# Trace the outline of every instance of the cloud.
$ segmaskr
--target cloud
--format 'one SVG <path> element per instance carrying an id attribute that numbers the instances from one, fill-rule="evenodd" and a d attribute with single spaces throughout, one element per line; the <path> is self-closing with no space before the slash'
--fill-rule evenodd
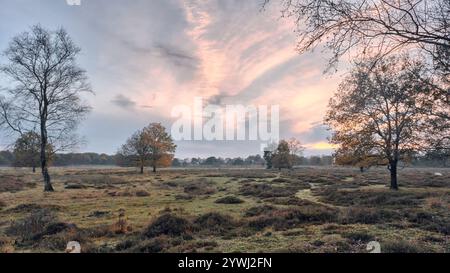
<path id="1" fill-rule="evenodd" d="M 63 5 L 55 5 L 49 1 L 6 1 L 6 8 L 0 11 L 0 45 L 4 48 L 11 35 L 27 29 L 29 25 L 39 22 L 52 29 L 56 25 L 63 25 L 83 51 L 79 60 L 80 65 L 87 70 L 96 94 L 96 98 L 86 98 L 95 109 L 87 122 L 85 133 L 95 151 L 112 153 L 100 138 L 115 134 L 119 122 L 139 118 L 142 123 L 126 124 L 131 132 L 143 124 L 164 120 L 170 126 L 172 107 L 179 104 L 192 106 L 194 97 L 201 96 L 205 102 L 221 105 L 233 104 L 280 105 L 281 133 L 283 138 L 298 137 L 307 145 L 326 141 L 327 133 L 320 126 L 329 98 L 337 85 L 337 77 L 324 78 L 322 72 L 327 63 L 319 52 L 299 56 L 295 50 L 296 36 L 293 31 L 295 24 L 287 19 L 280 20 L 280 6 L 271 5 L 261 12 L 261 0 L 209 0 L 134 0 L 125 5 L 119 0 L 108 0 L 88 1 L 76 9 Z M 183 143 L 179 147 L 180 154 L 194 156 L 201 149 L 204 153 L 239 154 L 260 153 L 258 143 L 225 143 Z M 108 123 L 103 132 L 98 132 L 96 123 Z M 111 108 L 111 104 L 127 111 L 117 111 Z M 110 137 L 109 143 L 113 146 L 115 140 Z M 35 13 L 36 8 L 43 12 Z M 28 11 L 22 11 L 26 5 Z"/>
<path id="2" fill-rule="evenodd" d="M 119 94 L 115 96 L 113 100 L 110 101 L 114 104 L 116 104 L 115 105 L 128 110 L 133 109 L 136 107 L 136 102 L 127 97 L 122 94 Z"/>
<path id="3" fill-rule="evenodd" d="M 154 47 L 161 57 L 165 58 L 170 62 L 178 66 L 185 66 L 191 68 L 196 68 L 198 64 L 198 59 L 192 56 L 180 49 L 169 45 L 166 45 L 157 43 Z"/>

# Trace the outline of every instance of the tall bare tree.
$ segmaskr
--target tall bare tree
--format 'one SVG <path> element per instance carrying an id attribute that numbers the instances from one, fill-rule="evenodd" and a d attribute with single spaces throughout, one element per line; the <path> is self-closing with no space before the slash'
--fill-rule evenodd
<path id="1" fill-rule="evenodd" d="M 53 147 L 55 152 L 69 149 L 80 143 L 73 133 L 79 123 L 89 111 L 90 107 L 83 103 L 80 97 L 81 92 L 92 92 L 87 82 L 86 72 L 77 65 L 76 58 L 80 51 L 64 29 L 59 29 L 55 31 L 50 31 L 38 25 L 32 27 L 29 32 L 25 32 L 13 38 L 4 54 L 8 62 L 0 67 L 0 71 L 10 80 L 12 86 L 4 92 L 4 97 L 0 99 L 0 124 L 14 134 L 22 135 L 31 131 L 38 131 L 40 136 L 40 165 L 45 184 L 44 191 L 53 191 L 50 175 L 48 169 L 48 159 L 46 148 L 49 144 Z"/>
<path id="2" fill-rule="evenodd" d="M 341 84 L 338 91 L 330 102 L 325 121 L 333 131 L 331 142 L 340 145 L 337 154 L 344 154 L 355 153 L 355 158 L 370 158 L 380 162 L 387 160 L 391 176 L 391 189 L 398 190 L 397 175 L 398 162 L 409 160 L 411 156 L 418 152 L 426 151 L 428 145 L 426 132 L 430 133 L 431 128 L 428 122 L 427 115 L 422 109 L 436 106 L 433 102 L 431 84 L 424 83 L 416 74 L 422 74 L 423 66 L 419 63 L 412 63 L 404 58 L 393 57 L 378 62 L 374 68 L 371 61 L 357 64 L 355 68 Z"/>
<path id="3" fill-rule="evenodd" d="M 436 70 L 443 71 L 446 77 L 450 76 L 449 60 L 450 52 L 450 1 L 446 0 L 282 0 L 282 12 L 283 16 L 294 18 L 297 25 L 297 32 L 299 36 L 298 51 L 304 52 L 323 44 L 332 52 L 331 65 L 336 64 L 342 56 L 349 53 L 360 57 L 369 54 L 381 58 L 402 49 L 410 50 L 416 49 L 430 56 Z M 266 5 L 272 0 L 264 0 Z"/>

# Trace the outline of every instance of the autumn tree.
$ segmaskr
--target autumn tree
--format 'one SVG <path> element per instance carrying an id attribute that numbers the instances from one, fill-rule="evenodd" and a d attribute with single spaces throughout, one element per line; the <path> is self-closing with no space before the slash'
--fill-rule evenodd
<path id="1" fill-rule="evenodd" d="M 154 167 L 153 168 L 153 172 L 156 172 L 156 167 L 165 167 L 170 166 L 174 153 L 176 149 L 176 146 L 173 142 L 172 138 L 166 130 L 166 128 L 159 123 L 153 123 L 144 129 L 148 139 L 151 152 L 150 166 Z"/>
<path id="2" fill-rule="evenodd" d="M 28 132 L 23 135 L 16 140 L 13 151 L 14 156 L 13 167 L 31 167 L 34 174 L 36 169 L 40 162 L 40 142 L 41 140 L 40 135 L 35 132 Z M 52 149 L 50 144 L 48 144 L 46 149 L 47 153 L 47 159 L 51 160 L 52 153 Z"/>
<path id="3" fill-rule="evenodd" d="M 291 169 L 293 165 L 292 161 L 292 157 L 288 141 L 282 140 L 281 140 L 278 145 L 277 149 L 273 155 L 272 161 L 273 167 L 278 169 L 280 170 L 283 168 Z"/>
<path id="4" fill-rule="evenodd" d="M 335 152 L 334 157 L 334 161 L 336 165 L 347 166 L 354 166 L 359 168 L 361 173 L 373 166 L 385 166 L 389 163 L 387 161 L 378 155 L 370 154 L 370 152 L 364 152 L 359 150 L 359 146 L 354 144 L 353 142 L 353 146 L 347 145 L 348 146 L 343 146 Z M 341 145 L 345 145 L 343 142 Z"/>
<path id="5" fill-rule="evenodd" d="M 156 172 L 157 167 L 166 167 L 171 165 L 173 158 L 173 154 L 176 148 L 170 135 L 167 133 L 165 128 L 160 123 L 153 123 L 143 129 L 134 133 L 120 149 L 117 156 L 122 159 L 126 159 L 129 161 L 135 162 L 140 169 L 140 173 L 143 174 L 145 166 L 153 166 L 153 172 Z"/>
<path id="6" fill-rule="evenodd" d="M 50 144 L 55 151 L 64 151 L 72 148 L 79 143 L 79 139 L 73 134 L 80 122 L 89 111 L 90 107 L 83 103 L 80 96 L 81 92 L 92 92 L 87 82 L 86 72 L 77 65 L 76 58 L 80 52 L 80 48 L 76 46 L 65 30 L 61 29 L 50 31 L 36 24 L 29 32 L 25 32 L 13 38 L 4 54 L 7 63 L 0 66 L 0 71 L 12 86 L 1 91 L 4 97 L 0 96 L 0 125 L 11 133 L 19 136 L 31 131 L 38 131 L 40 138 L 40 165 L 45 185 L 44 191 L 53 191 L 49 169 L 49 161 L 46 149 Z"/>
<path id="7" fill-rule="evenodd" d="M 416 62 L 412 62 L 405 57 L 392 57 L 385 60 L 379 61 L 374 67 L 372 61 L 363 62 L 356 65 L 349 75 L 341 84 L 333 99 L 331 99 L 325 121 L 331 128 L 333 132 L 331 142 L 339 146 L 337 154 L 354 154 L 356 158 L 365 158 L 370 157 L 379 161 L 387 160 L 391 178 L 391 189 L 398 190 L 397 171 L 399 162 L 409 160 L 414 153 L 427 149 L 426 135 L 425 133 L 430 127 L 427 121 L 427 114 L 421 110 L 427 107 L 434 107 L 431 84 L 425 83 L 416 76 L 423 73 L 423 64 Z"/>

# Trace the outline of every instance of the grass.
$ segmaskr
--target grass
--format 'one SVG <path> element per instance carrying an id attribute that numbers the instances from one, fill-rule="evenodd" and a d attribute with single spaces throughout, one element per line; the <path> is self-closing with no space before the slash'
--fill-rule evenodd
<path id="1" fill-rule="evenodd" d="M 361 174 L 357 169 L 337 168 L 303 168 L 290 171 L 275 171 L 243 169 L 219 170 L 163 170 L 156 174 L 139 174 L 136 170 L 124 168 L 106 169 L 51 169 L 56 193 L 44 193 L 40 176 L 25 169 L 1 169 L 0 177 L 0 252 L 63 252 L 69 240 L 81 241 L 84 252 L 323 252 L 366 252 L 367 241 L 378 240 L 386 252 L 449 252 L 450 170 L 438 170 L 443 176 L 434 176 L 434 169 L 402 169 L 399 176 L 400 191 L 395 192 L 388 190 L 388 173 L 383 169 L 373 169 Z"/>

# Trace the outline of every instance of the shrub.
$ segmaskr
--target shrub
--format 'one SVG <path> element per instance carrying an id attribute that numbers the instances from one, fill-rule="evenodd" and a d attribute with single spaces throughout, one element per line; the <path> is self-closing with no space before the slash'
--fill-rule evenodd
<path id="1" fill-rule="evenodd" d="M 28 217 L 13 222 L 6 230 L 6 235 L 19 237 L 15 244 L 21 246 L 32 246 L 41 249 L 47 249 L 51 250 L 64 251 L 66 244 L 70 241 L 86 242 L 84 234 L 76 225 L 62 222 L 59 222 L 57 218 L 53 212 L 47 209 L 33 210 Z"/>
<path id="2" fill-rule="evenodd" d="M 317 193 L 322 196 L 322 198 L 325 202 L 335 204 L 333 205 L 348 206 L 381 206 L 404 207 L 411 207 L 418 206 L 421 202 L 421 200 L 429 196 L 429 193 L 428 193 L 382 190 L 384 191 L 357 191 L 339 190 L 335 187 L 328 187 L 321 190 L 317 190 Z"/>
<path id="3" fill-rule="evenodd" d="M 108 211 L 94 211 L 90 213 L 87 217 L 98 218 L 103 217 L 110 214 L 110 212 Z"/>
<path id="4" fill-rule="evenodd" d="M 215 201 L 215 203 L 222 204 L 240 204 L 244 202 L 244 201 L 237 197 L 233 196 L 228 196 L 221 198 Z"/>
<path id="5" fill-rule="evenodd" d="M 21 179 L 15 177 L 9 176 L 2 176 L 0 179 L 1 180 L 0 187 L 0 192 L 12 192 L 12 193 L 20 191 L 26 186 L 26 183 Z"/>
<path id="6" fill-rule="evenodd" d="M 376 238 L 374 236 L 370 234 L 365 231 L 353 231 L 349 232 L 342 234 L 343 237 L 348 239 L 353 242 L 358 243 L 358 242 L 362 242 L 366 243 L 367 242 L 372 241 Z"/>
<path id="7" fill-rule="evenodd" d="M 427 206 L 431 209 L 442 209 L 446 207 L 447 206 L 447 202 L 445 202 L 442 198 L 432 197 L 433 198 L 429 198 L 426 200 Z"/>
<path id="8" fill-rule="evenodd" d="M 217 248 L 218 244 L 216 241 L 195 241 L 197 242 L 192 242 L 185 244 L 179 244 L 175 249 L 176 252 L 189 253 L 194 253 L 201 252 L 203 253 L 207 251 L 212 251 L 216 246 Z"/>
<path id="9" fill-rule="evenodd" d="M 191 229 L 191 225 L 186 219 L 170 214 L 164 214 L 159 217 L 150 224 L 146 229 L 143 234 L 145 237 L 150 238 L 156 237 L 160 235 L 164 235 L 177 236 L 187 234 Z"/>
<path id="10" fill-rule="evenodd" d="M 388 241 L 382 242 L 381 247 L 382 252 L 385 253 L 422 253 L 427 252 L 429 251 L 422 247 L 418 243 L 414 242 L 410 242 L 402 240 L 398 240 L 400 241 Z"/>
<path id="11" fill-rule="evenodd" d="M 110 237 L 114 237 L 115 236 L 115 232 L 113 229 L 113 225 L 101 225 L 95 227 L 84 229 L 83 232 L 87 237 L 94 238 Z"/>
<path id="12" fill-rule="evenodd" d="M 88 187 L 82 184 L 70 183 L 71 184 L 66 184 L 64 188 L 67 189 L 84 189 Z"/>
<path id="13" fill-rule="evenodd" d="M 194 222 L 198 230 L 205 231 L 211 234 L 218 234 L 222 233 L 231 229 L 236 225 L 230 216 L 212 212 L 213 213 L 209 213 L 199 216 Z"/>
<path id="14" fill-rule="evenodd" d="M 56 223 L 56 216 L 51 211 L 44 209 L 32 212 L 28 217 L 26 217 L 23 219 L 15 221 L 7 228 L 6 232 L 8 235 L 15 236 L 19 237 L 22 241 L 31 241 L 40 239 L 43 235 L 47 229 Z"/>
<path id="15" fill-rule="evenodd" d="M 62 222 L 57 222 L 48 225 L 42 235 L 54 235 L 65 231 L 72 230 L 77 230 L 77 226 L 73 224 L 70 224 Z"/>
<path id="16" fill-rule="evenodd" d="M 276 209 L 275 207 L 267 205 L 262 206 L 252 207 L 246 210 L 245 215 L 247 217 L 259 216 L 259 215 L 263 214 L 267 214 Z"/>
<path id="17" fill-rule="evenodd" d="M 136 246 L 131 249 L 133 253 L 159 253 L 171 247 L 169 239 L 165 236 L 160 236 L 158 237 L 143 241 Z"/>
<path id="18" fill-rule="evenodd" d="M 195 198 L 191 195 L 187 194 L 179 194 L 175 196 L 175 199 L 178 200 L 191 200 Z"/>
<path id="19" fill-rule="evenodd" d="M 115 248 L 116 251 L 124 251 L 129 249 L 138 244 L 139 243 L 137 243 L 139 239 L 138 238 L 136 239 L 127 239 L 123 241 L 118 243 Z"/>
<path id="20" fill-rule="evenodd" d="M 315 205 L 317 204 L 313 202 L 308 200 L 297 198 L 299 197 L 293 196 L 289 196 L 291 197 L 283 197 L 271 198 L 264 200 L 266 201 L 275 204 L 279 205 L 294 206 L 306 206 Z"/>
<path id="21" fill-rule="evenodd" d="M 272 186 L 268 184 L 246 184 L 241 186 L 240 191 L 242 195 L 247 196 L 254 196 L 263 198 L 278 197 L 286 197 L 294 195 L 298 192 L 298 189 L 294 187 L 280 186 Z"/>
<path id="22" fill-rule="evenodd" d="M 289 181 L 291 180 L 284 178 L 276 178 L 272 180 L 272 182 L 281 183 L 291 182 Z"/>
<path id="23" fill-rule="evenodd" d="M 214 187 L 214 182 L 211 181 L 204 178 L 188 182 L 183 186 L 185 194 L 196 195 L 209 195 L 214 193 L 218 190 Z"/>
<path id="24" fill-rule="evenodd" d="M 44 210 L 58 211 L 62 208 L 60 206 L 56 205 L 43 205 L 35 204 L 31 203 L 33 204 L 21 204 L 7 210 L 8 213 L 30 213 L 42 210 Z"/>
<path id="25" fill-rule="evenodd" d="M 146 197 L 150 196 L 150 193 L 146 192 L 148 191 L 142 190 L 138 190 L 140 191 L 136 191 L 135 195 L 138 197 Z"/>
<path id="26" fill-rule="evenodd" d="M 48 249 L 54 251 L 64 251 L 66 247 L 68 242 L 72 241 L 76 241 L 82 243 L 82 251 L 85 252 L 89 243 L 86 239 L 85 234 L 74 225 L 66 224 L 62 223 L 58 223 L 51 227 L 50 227 L 46 234 L 40 238 L 37 242 L 38 248 L 44 249 Z"/>
<path id="27" fill-rule="evenodd" d="M 357 223 L 368 224 L 385 223 L 391 221 L 398 220 L 401 216 L 396 212 L 391 210 L 370 208 L 362 207 L 350 207 L 341 211 L 339 215 L 339 219 L 341 223 L 346 224 L 353 224 Z"/>
<path id="28" fill-rule="evenodd" d="M 4 237 L 0 236 L 0 253 L 13 253 L 14 251 L 13 243 L 12 240 L 6 237 Z"/>
<path id="29" fill-rule="evenodd" d="M 297 211 L 296 217 L 300 219 L 307 222 L 313 222 L 322 223 L 333 222 L 337 220 L 337 210 L 333 209 L 323 206 L 318 205 L 315 205 L 311 206 L 300 207 Z"/>
<path id="30" fill-rule="evenodd" d="M 261 217 L 257 217 L 249 221 L 248 226 L 257 230 L 262 230 L 267 227 L 272 226 L 278 221 L 282 221 L 283 219 L 271 216 L 259 216 Z"/>
<path id="31" fill-rule="evenodd" d="M 272 210 L 265 214 L 259 214 L 261 215 L 249 220 L 249 226 L 258 230 L 262 229 L 269 226 L 273 226 L 277 230 L 284 230 L 297 227 L 303 224 L 312 224 L 333 222 L 337 220 L 337 210 L 323 206 L 317 205 L 315 206 L 308 206 L 297 208 L 278 209 Z"/>
<path id="32" fill-rule="evenodd" d="M 412 212 L 406 213 L 407 219 L 413 223 L 415 227 L 417 227 L 426 230 L 442 233 L 446 235 L 450 235 L 450 219 L 447 217 L 443 217 L 437 214 L 430 213 L 425 211 L 419 211 L 417 212 Z"/>

